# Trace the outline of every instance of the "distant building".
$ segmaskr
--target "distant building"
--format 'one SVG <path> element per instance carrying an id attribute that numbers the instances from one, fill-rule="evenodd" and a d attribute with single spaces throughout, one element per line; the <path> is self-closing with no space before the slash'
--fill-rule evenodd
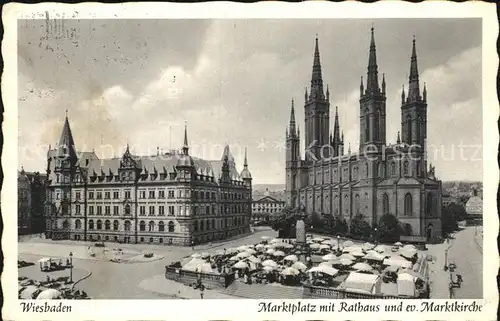
<path id="1" fill-rule="evenodd" d="M 269 222 L 272 216 L 281 213 L 285 206 L 285 200 L 281 199 L 271 196 L 267 190 L 264 196 L 256 196 L 252 202 L 252 224 L 256 224 L 260 222 Z"/>
<path id="2" fill-rule="evenodd" d="M 449 194 L 442 194 L 442 207 L 450 205 L 452 203 L 459 204 L 460 202 L 458 198 L 453 196 Z"/>
<path id="3" fill-rule="evenodd" d="M 29 178 L 23 168 L 18 173 L 18 234 L 28 234 L 31 230 L 31 194 L 30 183 Z"/>
<path id="4" fill-rule="evenodd" d="M 473 189 L 472 196 L 467 202 L 465 208 L 466 206 L 467 218 L 469 220 L 480 220 L 482 219 L 483 211 L 483 201 L 482 199 L 478 194 L 476 189 Z"/>

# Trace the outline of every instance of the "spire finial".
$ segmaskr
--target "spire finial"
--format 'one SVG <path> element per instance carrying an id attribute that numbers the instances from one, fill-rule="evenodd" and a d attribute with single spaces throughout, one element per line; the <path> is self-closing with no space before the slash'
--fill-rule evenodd
<path id="1" fill-rule="evenodd" d="M 65 116 L 67 119 L 68 115 L 68 109 L 65 109 Z"/>
<path id="2" fill-rule="evenodd" d="M 367 92 L 371 93 L 375 93 L 379 92 L 378 77 L 378 69 L 376 55 L 376 50 L 374 34 L 374 29 L 372 25 L 371 33 L 371 37 L 369 53 L 369 59 L 367 75 Z"/>
<path id="3" fill-rule="evenodd" d="M 412 50 L 410 67 L 409 84 L 408 99 L 411 101 L 416 101 L 420 100 L 419 77 L 417 60 L 416 45 L 415 36 L 413 36 L 413 39 Z"/>
<path id="4" fill-rule="evenodd" d="M 402 86 L 402 89 L 401 98 L 403 104 L 405 101 L 405 92 L 404 83 Z"/>
<path id="5" fill-rule="evenodd" d="M 310 92 L 312 99 L 318 99 L 323 100 L 324 98 L 323 84 L 321 66 L 320 59 L 319 46 L 319 42 L 316 36 L 315 45 L 315 49 L 314 53 L 313 66 L 311 82 L 311 87 Z"/>
<path id="6" fill-rule="evenodd" d="M 246 168 L 248 167 L 247 158 L 247 147 L 245 147 L 245 151 L 244 162 L 244 167 Z"/>
<path id="7" fill-rule="evenodd" d="M 382 86 L 382 91 L 385 95 L 386 89 L 385 74 L 386 73 L 383 73 Z"/>
<path id="8" fill-rule="evenodd" d="M 185 121 L 185 125 L 184 138 L 183 151 L 184 155 L 188 155 L 189 148 L 188 144 L 187 131 L 187 121 Z"/>
<path id="9" fill-rule="evenodd" d="M 401 143 L 400 136 L 400 131 L 398 131 L 397 136 L 397 144 L 400 144 Z"/>
<path id="10" fill-rule="evenodd" d="M 423 96 L 423 100 L 426 101 L 427 99 L 427 95 L 426 84 L 424 81 Z"/>
<path id="11" fill-rule="evenodd" d="M 293 136 L 295 136 L 296 132 L 295 112 L 294 109 L 294 101 L 292 98 L 291 105 L 290 117 L 289 130 L 289 134 Z"/>

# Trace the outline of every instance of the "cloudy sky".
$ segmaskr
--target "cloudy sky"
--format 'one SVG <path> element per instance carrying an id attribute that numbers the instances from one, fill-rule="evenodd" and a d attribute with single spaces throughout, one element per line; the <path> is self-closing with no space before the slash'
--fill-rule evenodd
<path id="1" fill-rule="evenodd" d="M 436 174 L 443 180 L 482 180 L 481 23 L 480 19 L 451 19 L 317 20 L 292 19 L 280 20 L 20 20 L 18 30 L 19 162 L 27 170 L 45 170 L 48 144 L 56 145 L 67 110 L 78 151 L 95 150 L 99 157 L 120 156 L 128 141 L 135 154 L 154 154 L 158 148 L 164 150 L 181 147 L 184 122 L 187 122 L 192 155 L 212 159 L 220 159 L 224 143 L 230 145 L 238 166 L 242 166 L 244 147 L 248 147 L 248 160 L 255 183 L 284 183 L 284 143 L 292 99 L 294 99 L 299 126 L 304 127 L 304 88 L 310 84 L 315 36 L 319 37 L 324 83 L 329 85 L 332 123 L 335 105 L 339 107 L 341 129 L 354 151 L 359 142 L 359 78 L 366 75 L 371 24 L 374 23 L 379 74 L 385 73 L 387 85 L 387 140 L 394 143 L 400 126 L 400 97 L 402 84 L 407 84 L 413 34 L 416 38 L 421 85 L 426 81 L 428 93 L 428 124 L 429 158 L 436 167 Z"/>

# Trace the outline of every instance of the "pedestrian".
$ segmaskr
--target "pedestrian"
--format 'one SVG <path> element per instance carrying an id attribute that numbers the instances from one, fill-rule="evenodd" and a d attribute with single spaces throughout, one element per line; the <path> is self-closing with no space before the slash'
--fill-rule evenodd
<path id="1" fill-rule="evenodd" d="M 202 291 L 200 291 L 200 296 L 202 300 L 204 297 L 204 292 Z"/>

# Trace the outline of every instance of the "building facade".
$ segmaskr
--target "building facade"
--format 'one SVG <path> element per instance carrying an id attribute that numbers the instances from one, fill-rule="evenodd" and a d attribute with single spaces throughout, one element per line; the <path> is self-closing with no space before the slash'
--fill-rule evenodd
<path id="1" fill-rule="evenodd" d="M 360 116 L 359 120 L 360 144 L 358 152 L 344 151 L 344 136 L 341 130 L 337 106 L 335 116 L 333 133 L 330 132 L 330 115 L 329 88 L 324 91 L 318 39 L 316 40 L 310 89 L 305 91 L 305 158 L 301 157 L 300 142 L 300 131 L 295 121 L 294 101 L 292 101 L 290 121 L 286 133 L 286 201 L 289 206 L 302 209 L 307 214 L 332 215 L 348 222 L 356 215 L 362 215 L 373 227 L 384 214 L 394 214 L 407 230 L 411 228 L 412 235 L 432 238 L 441 236 L 441 181 L 435 177 L 434 168 L 430 163 L 428 171 L 426 155 L 427 129 L 427 91 L 425 86 L 420 90 L 415 38 L 413 42 L 410 66 L 409 86 L 407 95 L 403 86 L 400 109 L 401 115 L 401 136 L 399 133 L 395 144 L 388 144 L 386 140 L 386 83 L 384 75 L 380 86 L 379 81 L 374 32 L 372 27 L 367 76 L 366 84 L 361 77 L 359 106 Z"/>
<path id="2" fill-rule="evenodd" d="M 18 173 L 18 182 L 17 186 L 18 190 L 18 234 L 26 234 L 31 232 L 32 225 L 31 200 L 31 187 L 29 178 L 23 168 Z"/>
<path id="3" fill-rule="evenodd" d="M 272 216 L 280 214 L 283 210 L 285 206 L 285 201 L 277 199 L 269 195 L 264 195 L 266 196 L 261 196 L 253 200 L 252 205 L 252 224 L 259 224 L 266 223 L 270 221 Z"/>
<path id="4" fill-rule="evenodd" d="M 472 195 L 467 202 L 465 206 L 466 211 L 467 215 L 467 220 L 482 220 L 483 212 L 483 200 L 476 189 L 474 188 L 473 187 Z"/>
<path id="5" fill-rule="evenodd" d="M 94 152 L 77 153 L 67 116 L 66 117 L 59 144 L 54 150 L 50 148 L 47 157 L 48 195 L 46 210 L 46 237 L 54 239 L 63 239 L 116 242 L 189 245 L 227 238 L 249 232 L 251 215 L 252 179 L 245 154 L 244 170 L 240 173 L 236 170 L 235 162 L 228 145 L 224 150 L 221 160 L 210 161 L 192 157 L 189 153 L 186 127 L 183 150 L 149 156 L 132 156 L 128 144 L 122 158 L 99 159 Z"/>

